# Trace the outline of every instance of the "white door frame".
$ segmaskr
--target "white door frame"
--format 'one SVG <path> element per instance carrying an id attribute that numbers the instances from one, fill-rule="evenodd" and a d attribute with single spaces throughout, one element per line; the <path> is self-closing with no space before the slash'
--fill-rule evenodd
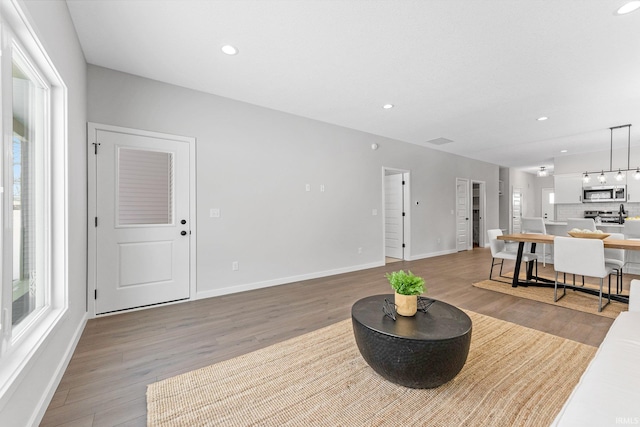
<path id="1" fill-rule="evenodd" d="M 386 222 L 385 205 L 386 198 L 385 191 L 385 176 L 387 172 L 391 172 L 393 174 L 402 174 L 405 184 L 403 187 L 403 209 L 405 213 L 403 224 L 403 237 L 404 243 L 403 260 L 411 260 L 410 228 L 411 220 L 410 185 L 410 171 L 408 170 L 388 167 L 383 166 L 381 175 L 382 189 L 382 262 L 385 263 L 385 248 L 386 244 L 385 233 Z"/>
<path id="2" fill-rule="evenodd" d="M 470 206 L 473 211 L 473 184 L 479 184 L 479 247 L 484 247 L 488 246 L 486 243 L 486 181 L 471 180 L 471 202 Z"/>
<path id="3" fill-rule="evenodd" d="M 114 132 L 119 132 L 160 139 L 168 139 L 186 142 L 189 144 L 189 199 L 190 248 L 189 283 L 190 295 L 188 300 L 195 300 L 197 288 L 196 267 L 197 232 L 196 211 L 196 138 L 122 127 L 89 122 L 87 123 L 88 139 L 87 159 L 88 165 L 88 239 L 87 276 L 87 311 L 90 317 L 96 317 L 95 294 L 97 287 L 97 230 L 94 224 L 97 216 L 97 173 L 95 149 L 99 149 L 97 134 L 99 130 Z M 129 310 L 127 311 L 136 311 L 149 307 L 142 307 Z M 120 313 L 108 313 L 100 316 Z"/>

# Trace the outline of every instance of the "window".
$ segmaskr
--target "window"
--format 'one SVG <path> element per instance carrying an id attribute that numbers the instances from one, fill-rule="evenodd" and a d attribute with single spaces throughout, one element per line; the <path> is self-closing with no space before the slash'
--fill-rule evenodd
<path id="1" fill-rule="evenodd" d="M 46 287 L 45 260 L 46 245 L 45 226 L 46 208 L 45 187 L 45 151 L 46 124 L 45 115 L 48 98 L 48 90 L 28 60 L 14 46 L 12 58 L 12 132 L 11 157 L 12 163 L 10 171 L 11 185 L 11 218 L 6 218 L 12 229 L 12 317 L 11 322 L 13 327 L 17 327 L 46 304 L 44 291 Z"/>
<path id="2" fill-rule="evenodd" d="M 18 382 L 24 367 L 37 352 L 54 325 L 62 318 L 67 308 L 66 175 L 66 87 L 16 3 L 3 1 L 1 5 L 0 33 L 1 37 L 0 74 L 1 148 L 4 155 L 0 168 L 1 205 L 0 214 L 0 272 L 0 406 L 7 388 Z"/>
<path id="3" fill-rule="evenodd" d="M 118 226 L 172 224 L 173 202 L 173 153 L 125 148 L 118 148 L 118 187 L 117 192 Z"/>

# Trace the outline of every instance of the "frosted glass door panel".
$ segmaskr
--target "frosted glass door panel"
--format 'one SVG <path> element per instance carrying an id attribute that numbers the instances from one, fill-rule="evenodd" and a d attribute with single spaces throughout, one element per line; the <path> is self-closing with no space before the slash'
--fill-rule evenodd
<path id="1" fill-rule="evenodd" d="M 125 148 L 118 148 L 118 226 L 137 225 L 155 225 L 172 224 L 173 220 L 173 153 Z"/>

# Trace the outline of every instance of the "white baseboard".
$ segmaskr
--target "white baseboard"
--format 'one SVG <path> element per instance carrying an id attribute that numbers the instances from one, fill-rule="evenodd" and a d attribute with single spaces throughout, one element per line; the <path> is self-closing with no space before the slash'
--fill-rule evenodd
<path id="1" fill-rule="evenodd" d="M 454 249 L 451 249 L 447 250 L 423 254 L 412 255 L 409 259 L 411 261 L 439 256 L 444 255 L 453 254 L 457 252 L 458 251 Z"/>
<path id="2" fill-rule="evenodd" d="M 72 339 L 67 347 L 64 356 L 56 368 L 55 373 L 51 378 L 30 420 L 29 425 L 34 426 L 38 426 L 41 422 L 50 403 L 72 357 L 74 353 L 75 349 L 84 330 L 88 319 L 88 313 L 85 313 L 74 334 Z"/>
<path id="3" fill-rule="evenodd" d="M 313 279 L 357 271 L 383 266 L 385 265 L 384 261 L 372 263 L 312 273 L 269 280 L 233 286 L 229 286 L 216 289 L 198 292 L 195 299 L 202 299 L 263 288 L 281 285 L 295 282 Z"/>

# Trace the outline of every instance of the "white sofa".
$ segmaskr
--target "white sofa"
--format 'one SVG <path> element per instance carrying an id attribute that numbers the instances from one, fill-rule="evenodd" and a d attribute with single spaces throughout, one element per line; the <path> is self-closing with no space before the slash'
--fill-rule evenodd
<path id="1" fill-rule="evenodd" d="M 640 280 L 632 280 L 629 311 L 621 313 L 615 320 L 591 362 L 551 426 L 599 426 L 640 425 Z M 566 360 L 567 364 L 572 360 Z"/>

